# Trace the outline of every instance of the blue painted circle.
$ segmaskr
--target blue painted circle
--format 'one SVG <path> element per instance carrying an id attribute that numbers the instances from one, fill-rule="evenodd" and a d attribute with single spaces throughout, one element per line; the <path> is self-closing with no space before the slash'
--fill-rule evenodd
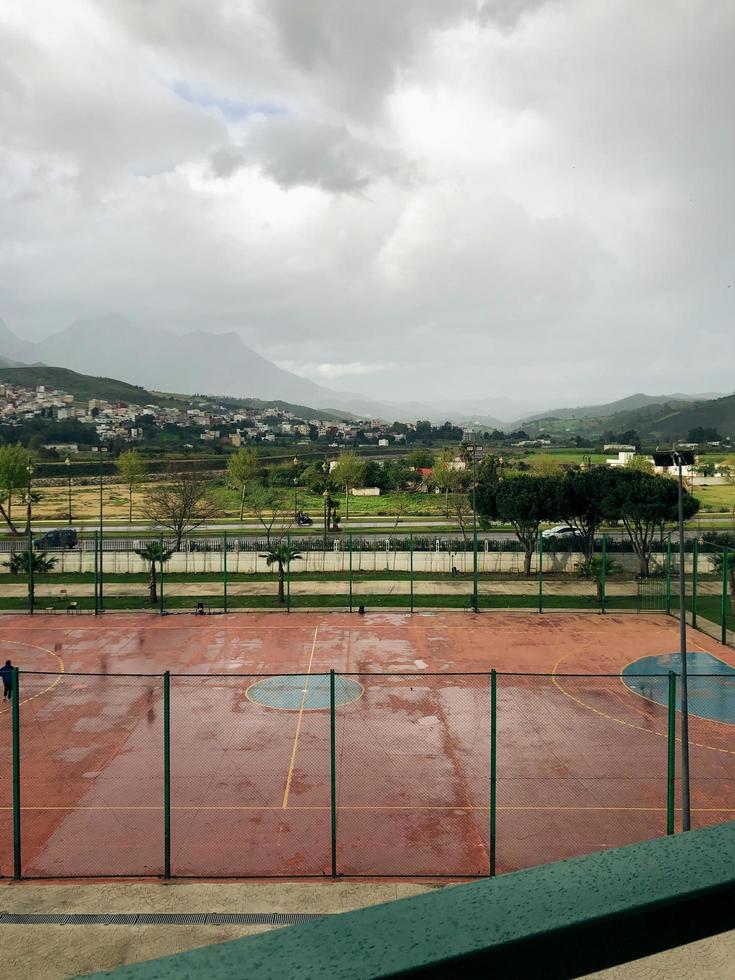
<path id="1" fill-rule="evenodd" d="M 325 710 L 330 708 L 330 675 L 314 674 L 304 675 L 273 676 L 254 683 L 247 691 L 247 695 L 250 700 L 266 707 L 292 711 L 309 710 Z M 363 692 L 363 687 L 357 681 L 336 675 L 335 680 L 335 705 L 340 706 L 357 700 Z"/>
<path id="2" fill-rule="evenodd" d="M 708 653 L 693 652 L 687 654 L 688 696 L 690 713 L 706 719 L 735 725 L 735 668 Z M 622 673 L 622 680 L 630 690 L 664 707 L 668 706 L 668 672 L 673 671 L 679 676 L 681 671 L 680 656 L 678 652 L 641 658 L 625 667 Z"/>

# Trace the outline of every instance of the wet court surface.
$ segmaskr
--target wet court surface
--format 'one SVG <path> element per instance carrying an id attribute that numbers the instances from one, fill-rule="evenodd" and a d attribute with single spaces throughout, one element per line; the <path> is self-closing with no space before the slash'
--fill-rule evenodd
<path id="1" fill-rule="evenodd" d="M 490 670 L 497 669 L 497 865 L 500 872 L 665 834 L 667 773 L 666 706 L 655 693 L 656 677 L 651 697 L 631 686 L 642 658 L 664 658 L 677 648 L 678 623 L 664 616 L 473 614 L 356 615 L 291 613 L 218 617 L 118 615 L 74 619 L 2 617 L 2 653 L 20 667 L 21 829 L 23 873 L 30 876 L 161 875 L 164 862 L 163 671 L 170 670 L 171 874 L 191 876 L 319 876 L 331 873 L 334 817 L 336 869 L 341 875 L 463 876 L 488 874 L 490 834 Z M 735 740 L 729 719 L 694 709 L 691 723 L 693 826 L 735 818 Z M 9 711 L 0 715 L 1 755 L 7 778 L 0 780 L 0 872 L 13 873 Z M 720 664 L 714 685 L 730 684 L 735 655 L 693 630 L 689 642 L 699 665 Z M 640 673 L 668 672 L 667 660 L 647 661 Z M 330 724 L 330 683 L 334 684 L 334 773 Z"/>

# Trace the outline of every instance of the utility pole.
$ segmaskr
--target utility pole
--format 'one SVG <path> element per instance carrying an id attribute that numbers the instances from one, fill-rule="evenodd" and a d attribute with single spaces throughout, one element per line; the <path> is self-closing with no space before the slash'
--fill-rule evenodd
<path id="1" fill-rule="evenodd" d="M 678 523 L 679 547 L 680 630 L 681 686 L 681 753 L 682 775 L 682 828 L 685 832 L 690 829 L 691 823 L 688 718 L 688 685 L 686 619 L 684 528 L 683 503 L 683 486 L 682 455 L 676 450 L 673 454 L 678 468 Z"/>
<path id="2" fill-rule="evenodd" d="M 473 608 L 476 613 L 479 611 L 478 598 L 478 551 L 476 494 L 477 480 L 476 466 L 477 446 L 476 441 L 473 442 L 472 465 L 472 497 L 473 519 Z"/>
<path id="3" fill-rule="evenodd" d="M 34 556 L 33 551 L 32 526 L 32 476 L 34 469 L 33 464 L 29 463 L 27 467 L 28 478 L 27 487 L 27 545 L 28 553 L 27 557 L 28 563 L 28 598 L 29 614 L 34 615 L 35 597 L 34 592 L 35 588 L 33 562 Z"/>
<path id="4" fill-rule="evenodd" d="M 68 523 L 71 528 L 72 522 L 72 506 L 71 483 L 71 462 L 69 457 L 67 456 L 65 460 L 65 465 L 67 469 L 68 489 Z"/>

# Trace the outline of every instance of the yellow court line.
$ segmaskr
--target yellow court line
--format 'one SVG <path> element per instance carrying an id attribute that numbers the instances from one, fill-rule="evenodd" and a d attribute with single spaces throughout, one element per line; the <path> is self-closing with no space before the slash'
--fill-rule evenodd
<path id="1" fill-rule="evenodd" d="M 497 811 L 511 812 L 645 812 L 662 813 L 666 811 L 666 806 L 547 806 L 504 805 L 496 807 Z M 381 806 L 377 805 L 353 806 L 339 804 L 337 810 L 347 812 L 385 813 L 422 811 L 439 812 L 465 811 L 488 812 L 490 806 L 460 805 L 412 805 Z M 38 806 L 21 806 L 21 811 L 36 812 L 118 812 L 163 812 L 163 805 L 119 806 L 74 806 Z M 282 811 L 281 805 L 229 806 L 181 806 L 172 806 L 172 812 L 246 812 Z M 330 812 L 330 805 L 298 805 L 292 805 L 289 809 L 296 812 Z M 704 813 L 735 813 L 735 807 L 693 807 L 691 812 Z M 0 812 L 12 812 L 11 806 L 0 806 Z"/>
<path id="2" fill-rule="evenodd" d="M 59 674 L 55 680 L 46 688 L 32 696 L 21 700 L 18 705 L 21 706 L 53 690 L 61 682 L 61 677 L 65 672 L 65 667 L 63 659 L 55 652 L 35 644 L 5 639 L 2 643 L 35 649 L 45 653 L 55 658 L 58 662 Z M 11 710 L 10 708 L 0 708 L 0 713 L 4 713 Z M 22 670 L 20 675 L 22 683 Z"/>
<path id="3" fill-rule="evenodd" d="M 570 654 L 563 654 L 552 667 L 551 679 L 554 686 L 563 694 L 575 703 L 605 719 L 638 731 L 668 739 L 668 733 L 637 725 L 599 710 L 569 692 L 558 682 L 557 678 L 565 675 L 558 675 L 557 669 L 563 660 L 567 659 Z M 702 743 L 690 741 L 690 745 L 724 754 L 735 755 L 735 751 Z M 650 701 L 632 690 L 624 681 L 622 673 L 625 665 L 617 676 L 627 694 L 635 694 L 645 700 Z M 681 742 L 680 737 L 676 735 L 676 741 Z M 651 700 L 652 705 L 658 703 Z"/>
<path id="4" fill-rule="evenodd" d="M 306 674 L 307 679 L 304 685 L 299 711 L 291 756 L 288 773 L 283 796 L 282 809 L 287 809 L 298 746 L 308 688 L 308 679 L 311 673 L 312 664 L 318 635 L 319 623 L 317 623 L 314 632 L 313 640 Z"/>

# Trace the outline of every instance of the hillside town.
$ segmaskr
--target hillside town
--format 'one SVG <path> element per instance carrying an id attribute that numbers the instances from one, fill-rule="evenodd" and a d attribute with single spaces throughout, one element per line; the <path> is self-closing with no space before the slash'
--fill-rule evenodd
<path id="1" fill-rule="evenodd" d="M 107 442 L 137 443 L 155 437 L 156 433 L 177 433 L 191 440 L 187 448 L 195 449 L 197 443 L 238 448 L 249 443 L 272 443 L 283 441 L 297 444 L 321 441 L 336 445 L 358 441 L 383 447 L 406 442 L 408 434 L 415 434 L 418 423 L 394 423 L 390 426 L 378 419 L 329 419 L 301 416 L 284 408 L 232 405 L 205 398 L 167 399 L 165 403 L 142 404 L 93 398 L 82 401 L 66 391 L 41 385 L 32 388 L 0 382 L 0 426 L 20 427 L 37 420 L 47 423 L 46 428 L 54 428 L 54 423 L 75 423 L 68 427 L 59 426 L 59 431 L 76 431 L 77 439 L 49 440 L 44 448 L 74 453 Z"/>

